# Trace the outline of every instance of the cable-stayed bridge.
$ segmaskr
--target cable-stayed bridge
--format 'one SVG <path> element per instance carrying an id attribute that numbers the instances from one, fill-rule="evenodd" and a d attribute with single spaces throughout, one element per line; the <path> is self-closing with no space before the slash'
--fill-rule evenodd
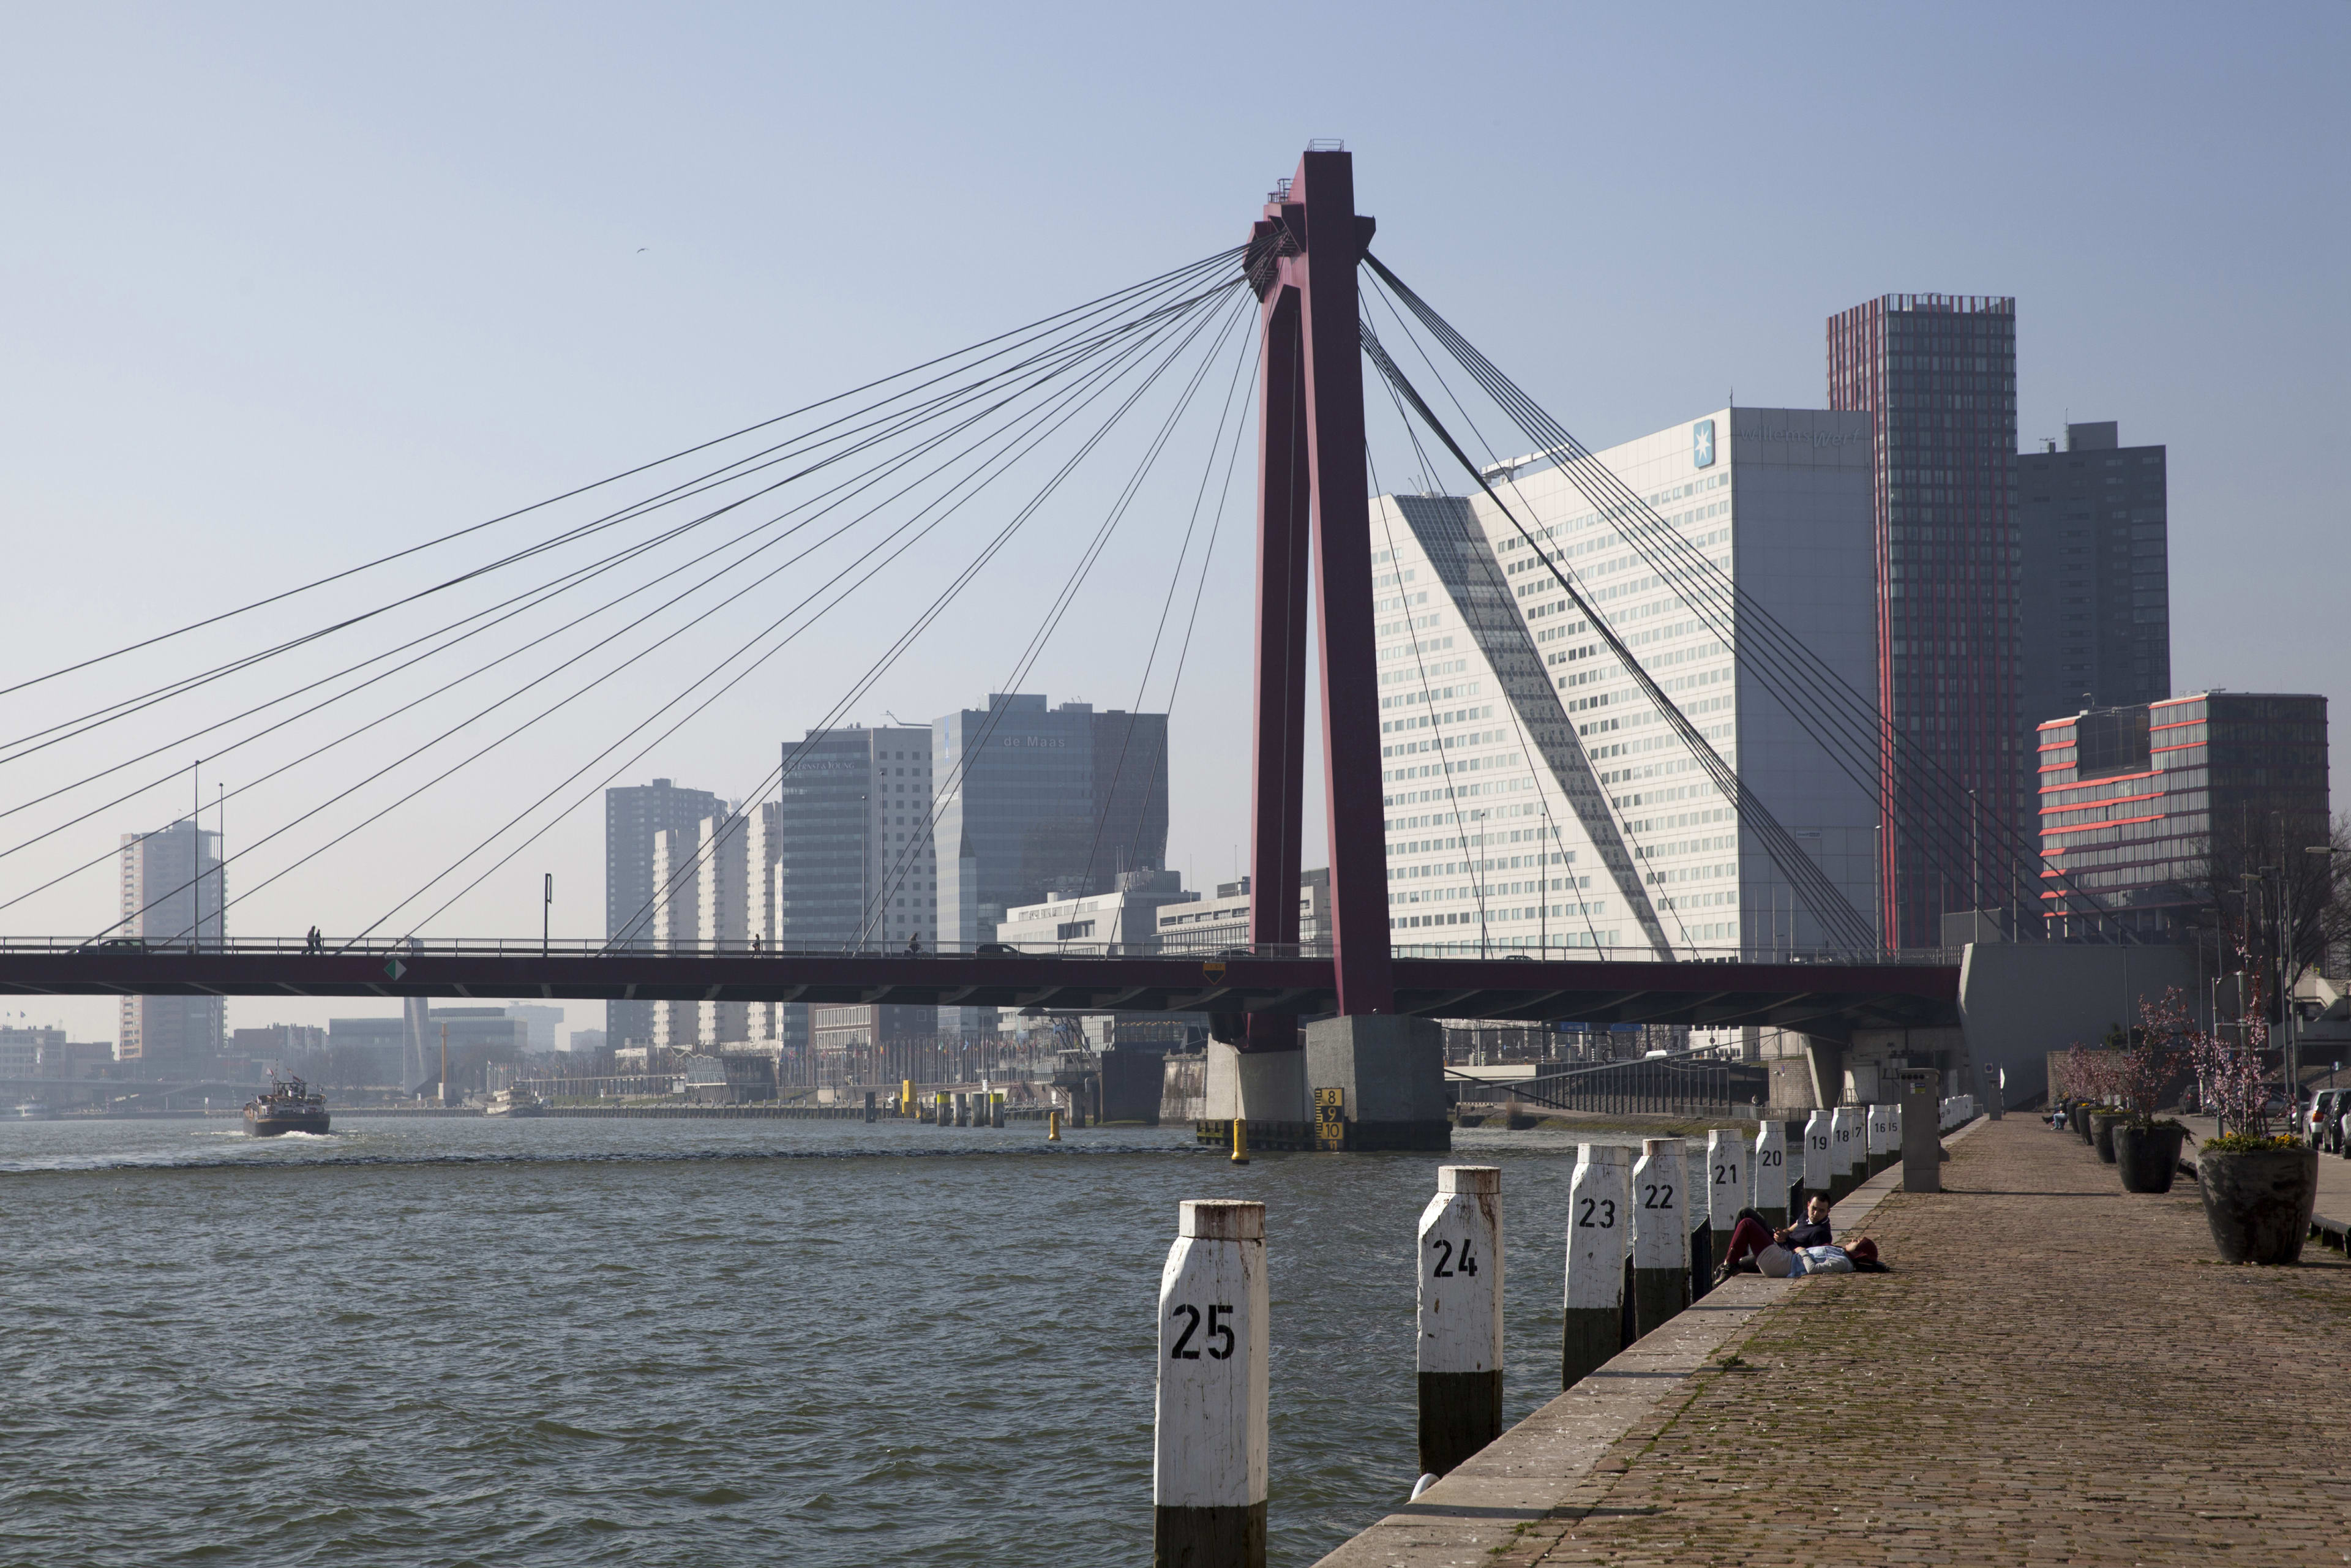
<path id="1" fill-rule="evenodd" d="M 188 646 L 215 649 L 0 740 L 0 768 L 65 757 L 74 778 L 0 794 L 0 867 L 162 789 L 193 751 L 241 779 L 198 814 L 263 787 L 313 792 L 252 827 L 226 865 L 141 892 L 114 925 L 68 938 L 0 944 L 0 994 L 547 998 L 1206 1011 L 1238 1057 L 1296 1054 L 1302 1019 L 1543 1019 L 1782 1028 L 1823 1036 L 1954 1022 L 1959 974 L 1946 955 L 1887 953 L 1877 919 L 1783 823 L 1575 552 L 1556 545 L 1463 397 L 1484 399 L 1512 453 L 1532 452 L 1607 525 L 1606 545 L 1781 711 L 1830 768 L 1935 862 L 1977 903 L 2098 914 L 2023 827 L 1979 811 L 1972 792 L 1879 713 L 1868 684 L 1811 648 L 1711 550 L 1578 442 L 1375 255 L 1344 150 L 1314 146 L 1262 204 L 1244 244 L 931 361 L 557 497 L 0 689 L 0 699 L 105 678 Z M 812 733 L 845 720 L 1123 427 L 1135 439 L 1133 473 L 1104 488 L 1024 644 L 1008 637 L 1001 690 L 1019 691 L 1195 409 L 1216 416 L 1165 593 L 1139 661 L 1173 707 L 1235 474 L 1256 469 L 1249 940 L 1215 954 L 999 951 L 947 938 L 914 954 L 879 941 L 892 900 L 918 876 L 985 729 L 892 831 L 858 929 L 810 943 L 785 930 L 731 946 L 679 938 L 676 915 L 708 842 L 601 944 L 467 943 L 439 936 L 451 911 L 728 694 L 784 669 L 847 623 L 896 629 L 825 706 Z M 1421 643 L 1398 665 L 1374 548 L 1374 456 L 1368 442 L 1364 365 L 1426 476 L 1456 472 L 1481 530 L 1447 544 L 1446 601 L 1510 695 L 1481 742 L 1509 745 L 1549 780 L 1541 812 L 1510 832 L 1541 847 L 1506 860 L 1447 749 L 1471 736 L 1417 740 L 1449 840 L 1466 911 L 1437 933 L 1401 913 L 1389 852 L 1399 819 L 1387 714 L 1442 693 Z M 1571 716 L 1513 596 L 1538 585 L 1625 681 L 1677 785 L 1787 893 L 1791 940 L 1705 935 L 1650 867 L 1694 810 L 1658 808 Z M 417 880 L 360 930 L 314 944 L 227 940 L 227 909 L 332 857 L 434 791 L 469 790 L 496 803 L 479 836 L 401 857 Z M 1320 764 L 1328 821 L 1329 940 L 1302 946 L 1298 900 L 1307 771 Z M 560 724 L 609 714 L 609 735 L 568 773 L 486 789 L 480 781 Z M 748 631 L 653 703 L 628 706 L 630 689 L 719 625 Z M 410 572 L 398 592 L 305 622 L 306 595 L 352 592 L 381 572 Z M 1486 879 L 1523 859 L 1540 865 L 1530 903 L 1496 909 Z M 112 851 L 0 896 L 3 910 L 113 862 Z M 788 742 L 746 811 L 793 779 L 809 748 Z M 1136 863 L 1096 822 L 1084 873 Z M 1600 930 L 1578 876 L 1613 895 L 1627 926 Z M 1497 925 L 1541 910 L 1534 936 L 1496 936 Z M 1587 852 L 1574 876 L 1556 876 L 1562 842 Z M 543 515 L 560 526 L 515 543 Z"/>

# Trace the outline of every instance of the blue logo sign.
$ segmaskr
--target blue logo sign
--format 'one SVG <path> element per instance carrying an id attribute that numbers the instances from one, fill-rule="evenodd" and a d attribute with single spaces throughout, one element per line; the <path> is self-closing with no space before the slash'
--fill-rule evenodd
<path id="1" fill-rule="evenodd" d="M 1703 468 L 1711 465 L 1715 460 L 1715 421 L 1708 419 L 1696 422 L 1693 427 L 1692 462 L 1695 467 Z"/>

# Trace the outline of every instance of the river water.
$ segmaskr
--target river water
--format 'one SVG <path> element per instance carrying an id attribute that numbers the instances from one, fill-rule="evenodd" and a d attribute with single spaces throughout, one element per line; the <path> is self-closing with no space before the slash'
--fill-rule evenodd
<path id="1" fill-rule="evenodd" d="M 1250 1197 L 1267 1203 L 1272 1323 L 1271 1558 L 1305 1564 L 1405 1500 L 1415 1477 L 1414 1237 L 1440 1156 L 1260 1155 L 1245 1167 L 1192 1145 L 1187 1130 L 1085 1130 L 1050 1145 L 1033 1123 L 998 1131 L 846 1123 L 347 1118 L 327 1137 L 250 1140 L 228 1122 L 0 1123 L 0 1563 L 672 1564 L 1133 1563 L 1147 1560 L 1157 1282 L 1183 1197 Z M 1574 1141 L 1558 1134 L 1460 1132 L 1451 1161 L 1504 1167 L 1509 1419 L 1556 1393 L 1561 1249 Z"/>

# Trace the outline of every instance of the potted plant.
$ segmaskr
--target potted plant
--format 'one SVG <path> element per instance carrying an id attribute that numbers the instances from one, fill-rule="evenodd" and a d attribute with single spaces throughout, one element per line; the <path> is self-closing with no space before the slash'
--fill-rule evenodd
<path id="1" fill-rule="evenodd" d="M 2142 1024 L 2113 1062 L 2113 1087 L 2122 1111 L 2108 1134 L 2124 1189 L 2135 1193 L 2168 1193 L 2173 1185 L 2187 1129 L 2178 1120 L 2157 1118 L 2159 1106 L 2178 1074 L 2195 1025 L 2179 987 L 2172 987 L 2155 1003 L 2139 998 Z"/>
<path id="2" fill-rule="evenodd" d="M 2217 1114 L 2219 1136 L 2205 1141 L 2199 1149 L 2197 1170 L 2209 1227 L 2223 1261 L 2285 1266 L 2296 1262 L 2307 1237 L 2315 1199 L 2318 1153 L 2290 1135 L 2272 1131 L 2268 1108 L 2267 1027 L 2256 1005 L 2233 1040 L 2200 1033 L 2190 1041 L 2200 1102 Z"/>

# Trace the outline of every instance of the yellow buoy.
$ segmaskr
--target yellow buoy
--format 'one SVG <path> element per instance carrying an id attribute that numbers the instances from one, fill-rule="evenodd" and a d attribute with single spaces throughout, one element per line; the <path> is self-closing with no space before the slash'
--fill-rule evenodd
<path id="1" fill-rule="evenodd" d="M 1061 1141 L 1061 1113 L 1058 1108 L 1048 1108 L 1048 1141 Z"/>
<path id="2" fill-rule="evenodd" d="M 1237 1164 L 1249 1163 L 1245 1119 L 1237 1117 L 1232 1122 L 1232 1143 L 1231 1162 Z"/>

